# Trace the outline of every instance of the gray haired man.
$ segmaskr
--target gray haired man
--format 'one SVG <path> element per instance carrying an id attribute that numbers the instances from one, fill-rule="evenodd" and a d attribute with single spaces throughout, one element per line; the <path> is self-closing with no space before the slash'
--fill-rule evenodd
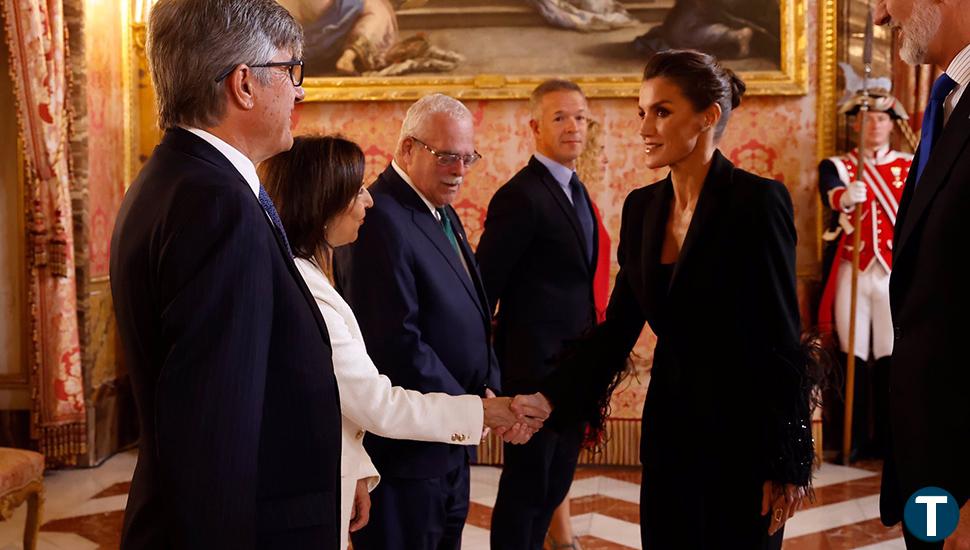
<path id="1" fill-rule="evenodd" d="M 880 501 L 881 520 L 888 526 L 903 522 L 907 549 L 970 550 L 970 410 L 965 403 L 970 391 L 970 371 L 967 367 L 966 333 L 970 332 L 970 294 L 966 275 L 970 268 L 963 250 L 970 230 L 970 95 L 970 5 L 967 0 L 879 0 L 875 5 L 877 24 L 889 24 L 898 34 L 901 58 L 909 64 L 931 64 L 944 71 L 933 83 L 923 117 L 921 139 L 899 203 L 892 249 L 892 270 L 889 293 L 894 335 L 889 380 L 889 408 L 890 448 L 884 464 Z M 928 505 L 907 505 L 927 487 L 948 492 L 946 504 L 940 506 L 938 532 L 928 536 L 929 519 L 921 524 L 913 519 L 912 508 L 928 514 Z"/>
<path id="2" fill-rule="evenodd" d="M 470 167 L 481 158 L 474 148 L 473 115 L 458 100 L 434 93 L 417 101 L 407 112 L 393 161 L 369 189 L 375 202 L 355 242 L 337 259 L 337 283 L 357 316 L 370 355 L 378 369 L 395 384 L 416 391 L 481 395 L 499 386 L 499 368 L 490 344 L 491 328 L 481 277 L 453 203 Z M 469 505 L 470 461 L 475 456 L 473 447 L 387 439 L 368 434 L 363 443 L 383 478 L 373 492 L 370 524 L 351 536 L 357 550 L 458 549 Z"/>
<path id="3" fill-rule="evenodd" d="M 122 549 L 189 548 L 295 548 L 334 549 L 338 547 L 340 412 L 327 329 L 294 263 L 278 215 L 256 175 L 255 164 L 291 146 L 290 119 L 295 104 L 302 99 L 302 32 L 287 12 L 272 0 L 160 0 L 153 9 L 148 32 L 148 56 L 164 137 L 130 188 L 119 213 L 111 245 L 111 286 L 120 334 L 133 383 L 141 430 L 139 456 L 128 500 L 122 539 Z"/>

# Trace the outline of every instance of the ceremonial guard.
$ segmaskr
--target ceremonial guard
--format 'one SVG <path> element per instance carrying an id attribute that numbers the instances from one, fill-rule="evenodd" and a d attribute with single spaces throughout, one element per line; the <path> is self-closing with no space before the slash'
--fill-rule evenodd
<path id="1" fill-rule="evenodd" d="M 887 412 L 889 365 L 894 337 L 889 298 L 889 283 L 892 266 L 893 237 L 897 211 L 913 155 L 892 149 L 890 142 L 894 124 L 909 118 L 897 99 L 885 92 L 871 91 L 866 99 L 861 93 L 854 93 L 841 105 L 840 112 L 850 116 L 858 114 L 863 100 L 869 105 L 865 130 L 861 128 L 861 117 L 856 117 L 854 128 L 860 135 L 868 160 L 860 176 L 859 148 L 824 160 L 819 164 L 819 185 L 823 204 L 837 216 L 837 222 L 823 234 L 823 239 L 833 243 L 835 247 L 819 310 L 819 326 L 824 330 L 831 328 L 834 311 L 835 330 L 839 343 L 841 364 L 845 366 L 848 353 L 855 353 L 856 359 L 852 431 L 854 438 L 852 457 L 881 456 L 885 449 L 888 420 Z M 853 239 L 856 216 L 861 216 L 854 350 L 849 351 L 849 340 Z"/>

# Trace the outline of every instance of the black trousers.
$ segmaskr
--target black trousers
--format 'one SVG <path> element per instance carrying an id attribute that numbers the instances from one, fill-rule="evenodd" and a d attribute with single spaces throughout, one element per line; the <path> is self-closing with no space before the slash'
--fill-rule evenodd
<path id="1" fill-rule="evenodd" d="M 769 515 L 761 516 L 762 484 L 746 475 L 732 476 L 730 470 L 722 471 L 718 476 L 698 468 L 691 471 L 676 471 L 672 468 L 658 471 L 645 467 L 641 484 L 640 520 L 642 548 L 652 550 L 781 550 L 784 528 L 771 537 L 766 533 L 771 519 Z"/>
<path id="2" fill-rule="evenodd" d="M 574 426 L 560 430 L 550 427 L 545 427 L 535 434 L 529 442 L 523 445 L 504 445 L 504 464 L 495 505 L 493 510 L 490 536 L 491 548 L 495 550 L 541 550 L 553 513 L 566 497 L 573 478 L 584 433 L 584 427 Z"/>
<path id="3" fill-rule="evenodd" d="M 415 479 L 383 477 L 371 495 L 370 519 L 367 525 L 359 531 L 350 535 L 355 550 L 460 550 L 462 533 L 469 508 L 470 484 L 470 469 L 467 463 L 440 477 Z"/>
<path id="4" fill-rule="evenodd" d="M 866 458 L 884 458 L 888 450 L 888 432 L 889 414 L 888 410 L 890 357 L 884 357 L 869 363 L 856 356 L 852 432 L 852 460 Z M 842 387 L 837 390 L 831 387 L 825 398 L 825 415 L 826 441 L 838 443 L 837 448 L 841 449 L 846 389 L 846 374 L 847 356 L 840 352 L 838 356 Z"/>

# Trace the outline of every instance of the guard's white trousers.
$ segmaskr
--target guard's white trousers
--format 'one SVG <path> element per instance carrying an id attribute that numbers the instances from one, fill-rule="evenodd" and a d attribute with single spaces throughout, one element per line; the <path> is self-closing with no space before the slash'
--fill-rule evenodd
<path id="1" fill-rule="evenodd" d="M 894 338 L 889 295 L 890 274 L 877 260 L 871 262 L 867 269 L 859 273 L 857 290 L 855 348 L 855 356 L 867 360 L 870 355 L 870 341 L 874 358 L 878 359 L 891 355 L 893 348 Z M 850 317 L 852 262 L 840 260 L 835 301 L 835 319 L 841 350 L 848 354 L 848 341 Z"/>

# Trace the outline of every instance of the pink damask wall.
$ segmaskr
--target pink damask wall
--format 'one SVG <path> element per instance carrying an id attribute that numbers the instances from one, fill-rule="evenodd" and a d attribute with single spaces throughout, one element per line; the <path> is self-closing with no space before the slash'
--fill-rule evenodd
<path id="1" fill-rule="evenodd" d="M 125 187 L 124 176 L 124 96 L 122 86 L 122 23 L 120 2 L 85 2 L 85 46 L 87 114 L 88 162 L 87 194 L 89 272 L 92 279 L 107 278 L 110 240 L 116 214 L 120 206 Z"/>

